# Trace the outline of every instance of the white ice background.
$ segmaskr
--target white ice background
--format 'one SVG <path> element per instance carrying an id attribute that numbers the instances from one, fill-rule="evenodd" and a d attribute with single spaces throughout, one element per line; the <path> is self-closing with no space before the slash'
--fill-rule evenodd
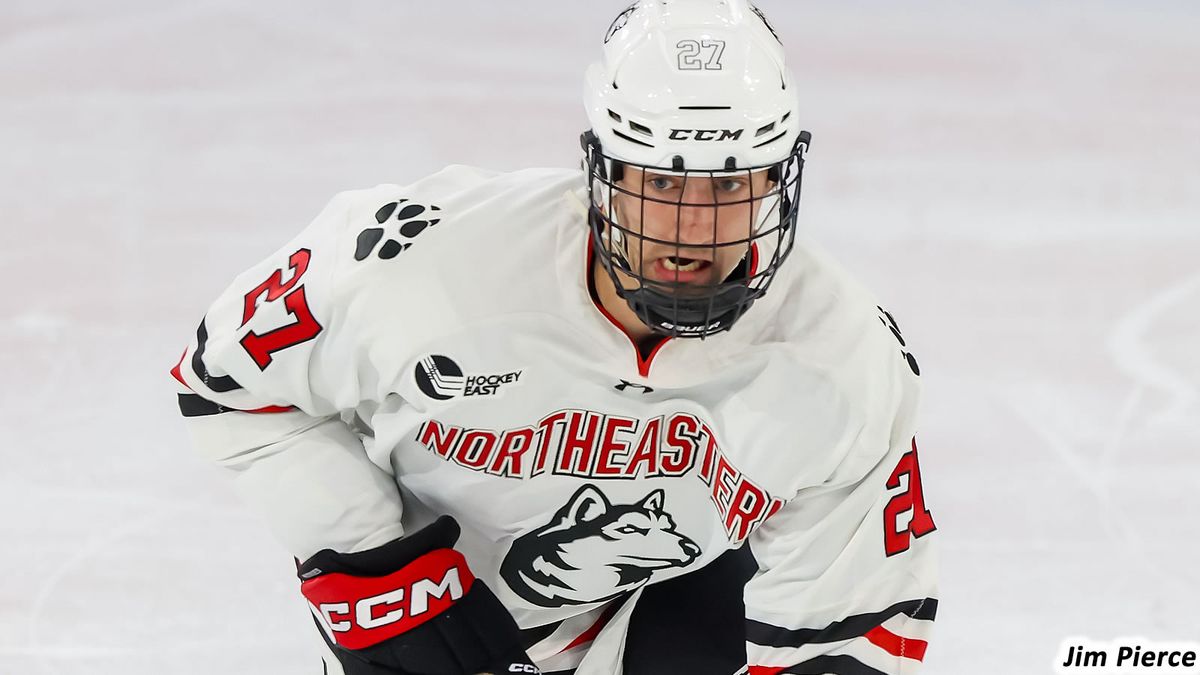
<path id="1" fill-rule="evenodd" d="M 578 163 L 581 73 L 622 0 L 403 1 L 1 0 L 0 22 L 0 675 L 105 675 L 320 672 L 290 560 L 188 445 L 167 375 L 206 307 L 233 275 L 284 243 L 338 190 L 414 179 L 451 162 L 501 168 Z M 1200 640 L 1200 36 L 1200 4 L 1192 0 L 760 1 L 782 34 L 803 87 L 805 125 L 815 136 L 804 191 L 802 225 L 874 288 L 898 318 L 919 357 L 927 390 L 921 434 L 927 500 L 939 525 L 943 554 L 940 616 L 924 672 L 934 675 L 1047 673 L 1064 636 Z"/>

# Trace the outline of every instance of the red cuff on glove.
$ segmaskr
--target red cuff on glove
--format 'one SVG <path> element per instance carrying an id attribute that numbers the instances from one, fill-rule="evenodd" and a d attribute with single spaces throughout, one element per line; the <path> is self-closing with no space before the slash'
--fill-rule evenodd
<path id="1" fill-rule="evenodd" d="M 383 577 L 363 577 L 334 572 L 320 575 L 302 583 L 301 591 L 311 604 L 337 644 L 347 649 L 363 649 L 410 631 L 447 610 L 467 593 L 475 580 L 462 554 L 452 549 L 444 548 L 426 553 L 398 571 Z"/>

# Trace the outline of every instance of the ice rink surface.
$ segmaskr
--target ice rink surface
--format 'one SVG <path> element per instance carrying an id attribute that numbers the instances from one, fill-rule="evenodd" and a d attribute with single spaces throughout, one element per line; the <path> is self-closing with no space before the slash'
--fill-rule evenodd
<path id="1" fill-rule="evenodd" d="M 500 2 L 112 0 L 107 2 L 3 0 L 0 11 L 0 481 L 0 675 L 319 674 L 290 559 L 189 446 L 167 374 L 210 301 L 238 272 L 283 244 L 338 190 L 414 179 L 451 162 L 507 168 L 576 165 L 582 71 L 622 2 Z M 1193 1 L 929 2 L 760 0 L 784 39 L 803 87 L 805 126 L 814 133 L 802 207 L 802 226 L 878 292 L 913 343 L 924 373 L 923 468 L 928 503 L 940 528 L 943 574 L 938 625 L 923 674 L 1048 674 L 1060 641 L 1070 635 L 1200 641 L 1200 33 L 1200 6 Z"/>

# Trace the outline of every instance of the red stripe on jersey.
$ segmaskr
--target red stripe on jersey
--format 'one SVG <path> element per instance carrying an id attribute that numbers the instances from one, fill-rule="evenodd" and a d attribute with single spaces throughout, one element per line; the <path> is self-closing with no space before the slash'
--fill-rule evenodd
<path id="1" fill-rule="evenodd" d="M 193 391 L 191 388 L 183 378 L 181 372 L 181 366 L 187 354 L 187 349 L 185 349 L 176 365 L 172 368 L 170 372 L 173 377 L 185 387 L 189 389 L 189 391 Z"/>
<path id="2" fill-rule="evenodd" d="M 582 645 L 592 641 L 608 623 L 615 614 L 617 608 L 621 603 L 615 602 L 606 609 L 592 626 L 577 637 L 558 653 L 561 654 Z"/>
<path id="3" fill-rule="evenodd" d="M 262 408 L 242 411 L 253 414 L 268 414 L 292 412 L 297 409 L 293 406 L 268 406 Z"/>
<path id="4" fill-rule="evenodd" d="M 865 634 L 866 638 L 875 645 L 896 656 L 922 661 L 928 646 L 926 641 L 901 637 L 882 627 L 878 626 Z"/>
<path id="5" fill-rule="evenodd" d="M 775 675 L 783 671 L 786 667 L 782 666 L 764 666 L 750 665 L 748 673 L 750 675 Z"/>
<path id="6" fill-rule="evenodd" d="M 414 629 L 444 612 L 468 593 L 475 579 L 470 571 L 462 554 L 452 549 L 437 549 L 423 555 L 394 573 L 383 577 L 362 577 L 339 573 L 322 574 L 301 584 L 302 593 L 318 613 L 338 645 L 348 649 L 364 649 Z"/>

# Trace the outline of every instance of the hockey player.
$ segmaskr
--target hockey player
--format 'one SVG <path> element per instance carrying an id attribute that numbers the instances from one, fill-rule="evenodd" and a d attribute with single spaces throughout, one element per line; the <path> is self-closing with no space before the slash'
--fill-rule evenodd
<path id="1" fill-rule="evenodd" d="M 924 504 L 914 433 L 919 371 L 892 316 L 821 251 L 796 239 L 801 173 L 810 140 L 781 44 L 761 13 L 744 0 L 670 0 L 636 3 L 621 13 L 604 38 L 603 58 L 587 72 L 583 170 L 531 170 L 502 174 L 455 166 L 417 182 L 339 194 L 296 239 L 236 279 L 209 309 L 176 368 L 180 406 L 200 451 L 221 466 L 299 564 L 299 584 L 328 650 L 326 672 L 350 675 L 504 672 L 603 674 L 913 673 L 922 659 L 936 608 L 931 517 Z"/>

